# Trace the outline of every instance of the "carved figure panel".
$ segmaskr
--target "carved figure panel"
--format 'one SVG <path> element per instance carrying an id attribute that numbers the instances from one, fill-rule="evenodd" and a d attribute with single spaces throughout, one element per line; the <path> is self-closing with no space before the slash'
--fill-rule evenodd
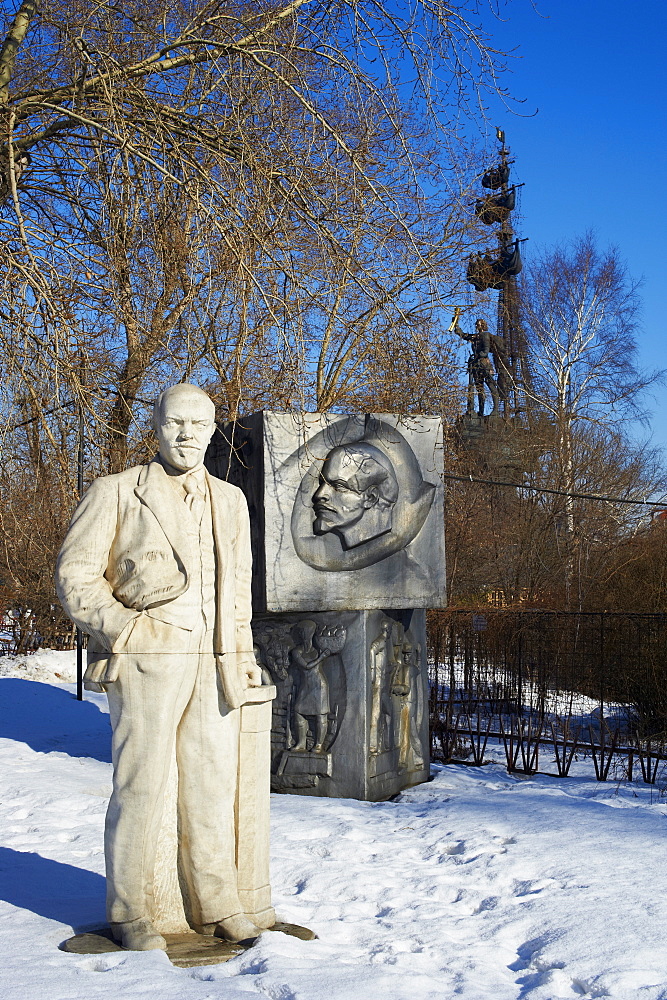
<path id="1" fill-rule="evenodd" d="M 371 756 L 390 754 L 389 762 L 400 772 L 418 770 L 424 766 L 425 755 L 420 735 L 424 717 L 424 699 L 421 678 L 422 645 L 416 642 L 409 629 L 405 630 L 402 623 L 386 616 L 381 620 L 379 633 L 370 644 L 368 665 L 370 686 L 370 699 L 369 752 Z"/>
<path id="2" fill-rule="evenodd" d="M 414 609 L 341 611 L 258 615 L 252 623 L 257 659 L 278 690 L 273 706 L 272 747 L 272 788 L 276 791 L 382 799 L 428 776 L 428 722 L 425 708 L 427 696 L 424 656 L 425 640 L 425 613 Z"/>
<path id="3" fill-rule="evenodd" d="M 290 616 L 260 619 L 253 622 L 256 656 L 262 670 L 266 670 L 278 691 L 274 702 L 272 736 L 272 769 L 275 774 L 298 774 L 297 786 L 309 783 L 308 775 L 316 777 L 330 770 L 330 762 L 315 759 L 327 756 L 336 740 L 346 708 L 346 677 L 342 657 L 347 637 L 346 625 L 335 616 L 318 614 L 311 618 Z M 285 778 L 283 784 L 294 784 Z"/>

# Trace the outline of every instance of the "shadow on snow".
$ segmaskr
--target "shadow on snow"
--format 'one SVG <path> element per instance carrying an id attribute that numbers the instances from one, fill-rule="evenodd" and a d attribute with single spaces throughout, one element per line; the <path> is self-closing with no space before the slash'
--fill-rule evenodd
<path id="1" fill-rule="evenodd" d="M 35 751 L 44 752 L 60 751 L 75 757 L 89 757 L 105 763 L 111 762 L 111 733 L 109 717 L 90 702 L 78 702 L 73 694 L 49 684 L 17 678 L 2 678 L 0 682 L 0 736 L 26 743 Z"/>
<path id="2" fill-rule="evenodd" d="M 47 859 L 35 853 L 18 851 L 5 847 L 0 847 L 0 898 L 17 907 L 29 910 L 39 915 L 71 926 L 76 930 L 99 925 L 105 923 L 105 880 L 103 876 L 66 864 Z"/>

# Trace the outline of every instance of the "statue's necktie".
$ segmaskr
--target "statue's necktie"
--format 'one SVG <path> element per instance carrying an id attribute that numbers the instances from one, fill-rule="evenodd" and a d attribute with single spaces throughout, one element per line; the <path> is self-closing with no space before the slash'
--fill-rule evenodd
<path id="1" fill-rule="evenodd" d="M 186 492 L 185 502 L 192 512 L 198 524 L 200 523 L 205 509 L 205 485 L 194 475 L 189 475 L 184 481 L 183 486 Z"/>

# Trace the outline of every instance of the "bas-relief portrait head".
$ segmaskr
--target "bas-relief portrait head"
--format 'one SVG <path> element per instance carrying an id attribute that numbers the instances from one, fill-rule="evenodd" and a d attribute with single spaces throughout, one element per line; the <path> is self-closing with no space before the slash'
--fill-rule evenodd
<path id="1" fill-rule="evenodd" d="M 302 480 L 292 511 L 291 532 L 296 553 L 301 561 L 315 569 L 334 572 L 363 569 L 402 553 L 403 562 L 392 567 L 401 573 L 411 560 L 407 548 L 421 531 L 433 503 L 436 487 L 423 479 L 419 462 L 411 447 L 398 429 L 376 419 L 368 423 L 363 437 L 353 441 L 335 443 L 315 458 Z M 317 455 L 321 442 L 314 440 L 310 453 Z M 421 573 L 412 562 L 413 575 Z"/>
<path id="2" fill-rule="evenodd" d="M 360 442 L 334 448 L 327 455 L 319 477 L 319 484 L 312 498 L 314 515 L 313 530 L 317 536 L 333 531 L 340 536 L 344 549 L 351 549 L 391 531 L 393 509 L 399 494 L 398 480 L 391 461 L 376 447 L 368 443 Z"/>

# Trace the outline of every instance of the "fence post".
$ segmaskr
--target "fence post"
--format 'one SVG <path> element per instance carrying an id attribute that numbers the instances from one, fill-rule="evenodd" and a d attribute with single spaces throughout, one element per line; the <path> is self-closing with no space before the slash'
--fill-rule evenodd
<path id="1" fill-rule="evenodd" d="M 77 488 L 79 502 L 83 493 L 84 475 L 84 424 L 83 409 L 81 401 L 79 399 L 78 408 L 78 437 L 77 460 Z M 81 629 L 77 626 L 76 631 L 76 653 L 77 675 L 77 692 L 76 697 L 78 701 L 83 701 L 83 637 Z"/>

